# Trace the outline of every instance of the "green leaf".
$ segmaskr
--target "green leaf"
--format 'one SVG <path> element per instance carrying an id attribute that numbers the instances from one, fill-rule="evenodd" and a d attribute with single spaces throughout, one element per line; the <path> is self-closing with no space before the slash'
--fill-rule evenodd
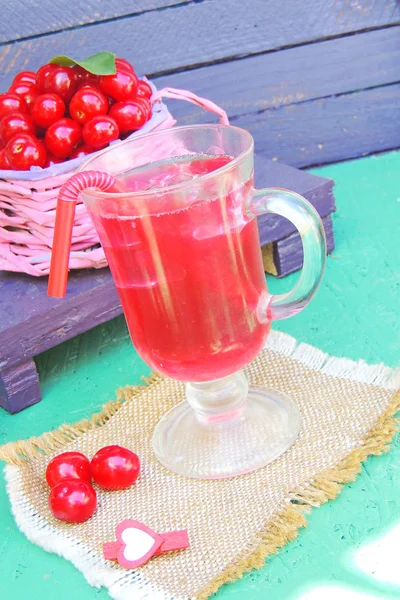
<path id="1" fill-rule="evenodd" d="M 78 60 L 72 58 L 64 55 L 57 56 L 48 61 L 53 64 L 57 64 L 63 66 L 71 66 L 78 65 L 89 72 L 96 75 L 108 75 L 116 73 L 115 54 L 108 52 L 99 52 L 84 59 Z"/>

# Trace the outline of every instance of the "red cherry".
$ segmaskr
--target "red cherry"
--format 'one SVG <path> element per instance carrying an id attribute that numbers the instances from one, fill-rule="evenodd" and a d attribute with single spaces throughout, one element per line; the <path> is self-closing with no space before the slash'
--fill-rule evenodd
<path id="1" fill-rule="evenodd" d="M 77 85 L 77 75 L 74 69 L 70 67 L 57 66 L 57 68 L 51 70 L 48 74 L 45 83 L 45 92 L 59 95 L 65 102 L 69 102 L 75 92 Z"/>
<path id="2" fill-rule="evenodd" d="M 56 484 L 52 489 L 49 496 L 49 507 L 54 517 L 60 520 L 70 523 L 80 523 L 84 522 L 90 518 L 96 510 L 97 502 L 97 497 L 94 488 L 88 483 L 82 480 L 76 479 L 69 479 Z"/>
<path id="3" fill-rule="evenodd" d="M 47 128 L 55 122 L 62 118 L 65 112 L 65 104 L 59 95 L 54 94 L 42 94 L 36 98 L 31 109 L 31 114 L 36 124 L 43 128 Z"/>
<path id="4" fill-rule="evenodd" d="M 109 110 L 116 102 L 116 100 L 110 96 L 108 96 L 107 99 L 109 107 Z"/>
<path id="5" fill-rule="evenodd" d="M 81 127 L 74 120 L 67 118 L 63 118 L 54 123 L 46 130 L 45 141 L 46 146 L 51 153 L 60 158 L 67 158 L 81 141 L 82 136 Z"/>
<path id="6" fill-rule="evenodd" d="M 69 107 L 70 116 L 79 123 L 83 125 L 96 115 L 103 115 L 107 114 L 108 108 L 108 102 L 103 93 L 96 89 L 88 86 L 85 86 L 78 90 L 72 98 Z"/>
<path id="7" fill-rule="evenodd" d="M 52 487 L 64 480 L 69 479 L 79 479 L 90 483 L 91 479 L 90 463 L 87 457 L 81 453 L 77 452 L 65 452 L 53 458 L 48 465 L 46 472 L 46 479 L 49 486 Z"/>
<path id="8" fill-rule="evenodd" d="M 95 149 L 87 145 L 82 145 L 75 149 L 70 156 L 70 159 L 81 158 L 94 152 L 95 152 Z"/>
<path id="9" fill-rule="evenodd" d="M 6 143 L 17 134 L 24 133 L 35 135 L 36 131 L 36 127 L 32 118 L 26 114 L 18 112 L 13 112 L 4 116 L 0 123 L 0 138 Z"/>
<path id="10" fill-rule="evenodd" d="M 0 120 L 7 114 L 14 112 L 28 113 L 28 108 L 26 103 L 22 96 L 13 92 L 8 92 L 0 95 Z"/>
<path id="11" fill-rule="evenodd" d="M 6 153 L 5 148 L 2 148 L 0 151 L 0 170 L 10 170 L 11 168 L 11 166 L 7 157 Z"/>
<path id="12" fill-rule="evenodd" d="M 82 87 L 88 85 L 95 88 L 98 88 L 99 82 L 99 76 L 91 73 L 78 65 L 74 67 L 77 77 L 77 89 Z"/>
<path id="13" fill-rule="evenodd" d="M 38 95 L 38 91 L 36 85 L 30 82 L 26 81 L 22 81 L 12 85 L 8 91 L 13 92 L 23 97 L 29 109 Z"/>
<path id="14" fill-rule="evenodd" d="M 117 123 L 111 116 L 105 115 L 99 115 L 94 117 L 84 125 L 82 135 L 83 133 L 83 139 L 86 144 L 97 150 L 105 147 L 112 141 L 118 139 L 119 135 L 119 129 Z"/>
<path id="15" fill-rule="evenodd" d="M 45 168 L 48 167 L 64 162 L 65 159 L 64 159 L 57 157 L 50 153 L 47 153 L 47 159 L 44 166 Z"/>
<path id="16" fill-rule="evenodd" d="M 36 75 L 37 74 L 32 71 L 22 71 L 15 76 L 13 80 L 13 84 L 15 84 L 23 81 L 28 82 L 32 82 L 30 83 L 36 84 Z"/>
<path id="17" fill-rule="evenodd" d="M 6 156 L 12 169 L 19 170 L 29 170 L 31 166 L 35 166 L 44 167 L 46 160 L 46 151 L 42 143 L 36 138 L 30 134 L 22 133 L 15 136 L 8 142 L 5 149 L 6 151 Z"/>
<path id="18" fill-rule="evenodd" d="M 129 72 L 134 73 L 134 69 L 131 63 L 125 59 L 123 58 L 116 58 L 115 61 L 116 69 L 119 70 L 124 70 Z"/>
<path id="19" fill-rule="evenodd" d="M 146 121 L 147 121 L 151 118 L 152 110 L 152 106 L 149 100 L 143 96 L 137 96 L 135 100 L 135 102 L 139 104 L 143 109 L 145 111 L 146 117 Z"/>
<path id="20" fill-rule="evenodd" d="M 106 96 L 110 96 L 118 101 L 126 100 L 135 97 L 138 84 L 138 78 L 134 73 L 123 70 L 117 70 L 116 74 L 110 75 L 100 76 L 99 84 L 100 88 Z"/>
<path id="21" fill-rule="evenodd" d="M 47 79 L 49 75 L 53 70 L 57 69 L 58 65 L 53 64 L 49 63 L 44 65 L 40 67 L 36 75 L 36 85 L 39 93 L 45 93 L 46 89 Z"/>
<path id="22" fill-rule="evenodd" d="M 139 80 L 138 85 L 137 92 L 137 96 L 144 97 L 148 99 L 150 99 L 153 93 L 153 91 L 149 83 L 143 80 Z"/>
<path id="23" fill-rule="evenodd" d="M 77 80 L 79 81 L 83 79 L 86 75 L 87 72 L 88 74 L 88 71 L 79 65 L 75 65 L 73 68 L 77 76 Z"/>
<path id="24" fill-rule="evenodd" d="M 96 453 L 91 462 L 91 470 L 92 476 L 95 482 L 102 487 L 109 490 L 125 489 L 132 485 L 138 478 L 140 470 L 140 461 L 138 456 L 130 450 L 117 445 L 111 445 L 101 449 Z"/>
<path id="25" fill-rule="evenodd" d="M 119 102 L 112 106 L 109 112 L 109 115 L 114 118 L 119 128 L 121 133 L 129 132 L 140 129 L 147 121 L 145 110 L 136 100 L 127 100 L 129 101 Z"/>

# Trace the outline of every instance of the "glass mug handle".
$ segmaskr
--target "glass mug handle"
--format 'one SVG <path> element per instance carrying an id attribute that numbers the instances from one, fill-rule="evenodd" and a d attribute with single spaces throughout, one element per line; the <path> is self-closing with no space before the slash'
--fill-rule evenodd
<path id="1" fill-rule="evenodd" d="M 259 318 L 264 321 L 285 319 L 301 311 L 308 304 L 315 294 L 322 278 L 325 266 L 326 254 L 326 244 L 324 228 L 319 215 L 313 206 L 302 196 L 292 191 L 276 188 L 268 188 L 260 190 L 256 190 L 248 201 L 247 212 L 249 216 L 254 217 L 264 214 L 275 214 L 286 218 L 293 224 L 300 234 L 303 247 L 304 260 L 300 277 L 290 292 L 279 295 L 271 295 L 267 292 L 261 297 L 258 308 Z"/>

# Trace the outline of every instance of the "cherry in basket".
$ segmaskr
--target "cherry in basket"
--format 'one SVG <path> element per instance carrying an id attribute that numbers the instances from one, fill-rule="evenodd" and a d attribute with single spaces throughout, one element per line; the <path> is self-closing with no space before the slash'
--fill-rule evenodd
<path id="1" fill-rule="evenodd" d="M 87 86 L 87 85 L 91 87 L 98 88 L 99 80 L 99 75 L 94 74 L 86 70 L 79 65 L 75 65 L 74 70 L 76 72 L 77 80 L 77 90 L 83 86 Z"/>
<path id="2" fill-rule="evenodd" d="M 129 100 L 122 102 L 118 102 L 111 107 L 109 114 L 116 122 L 121 133 L 126 133 L 140 129 L 148 120 L 146 111 L 138 100 Z"/>
<path id="3" fill-rule="evenodd" d="M 36 124 L 43 128 L 47 128 L 54 123 L 63 117 L 66 109 L 65 104 L 61 97 L 55 94 L 48 93 L 40 95 L 35 99 L 31 109 L 31 114 Z"/>
<path id="4" fill-rule="evenodd" d="M 27 114 L 16 112 L 12 112 L 3 117 L 0 123 L 0 137 L 3 142 L 6 143 L 16 135 L 22 133 L 27 133 L 33 135 L 36 133 L 36 127 L 32 117 Z"/>
<path id="5" fill-rule="evenodd" d="M 95 152 L 95 149 L 85 144 L 84 144 L 80 146 L 79 146 L 74 150 L 70 156 L 70 159 L 81 158 Z"/>
<path id="6" fill-rule="evenodd" d="M 22 82 L 22 81 L 29 82 L 36 84 L 36 74 L 32 71 L 22 71 L 15 76 L 13 80 L 13 85 Z"/>
<path id="7" fill-rule="evenodd" d="M 6 115 L 13 112 L 17 112 L 28 113 L 28 107 L 23 97 L 19 95 L 14 92 L 9 92 L 0 94 L 0 120 Z"/>
<path id="8" fill-rule="evenodd" d="M 62 158 L 67 158 L 79 144 L 82 138 L 82 133 L 80 125 L 74 120 L 67 118 L 62 118 L 51 125 L 47 130 L 45 136 L 45 143 L 48 150 L 57 157 Z"/>
<path id="9" fill-rule="evenodd" d="M 115 61 L 116 68 L 119 70 L 124 70 L 133 73 L 135 73 L 133 66 L 130 62 L 123 58 L 116 58 Z"/>
<path id="10" fill-rule="evenodd" d="M 114 75 L 109 75 L 101 76 L 99 82 L 100 88 L 104 94 L 113 98 L 118 101 L 123 101 L 135 97 L 136 95 L 138 84 L 138 79 L 134 72 L 130 72 L 125 70 L 118 70 Z"/>
<path id="11" fill-rule="evenodd" d="M 119 135 L 119 129 L 116 120 L 110 115 L 97 115 L 86 123 L 83 128 L 83 139 L 85 144 L 97 150 L 105 147 L 112 141 L 118 139 Z"/>
<path id="12" fill-rule="evenodd" d="M 47 79 L 49 75 L 53 70 L 57 68 L 57 65 L 48 63 L 42 66 L 38 70 L 36 76 L 36 86 L 39 93 L 42 94 L 46 92 L 46 85 Z"/>
<path id="13" fill-rule="evenodd" d="M 11 166 L 7 157 L 5 148 L 2 148 L 0 151 L 0 170 L 10 170 L 11 168 Z"/>
<path id="14" fill-rule="evenodd" d="M 47 158 L 44 166 L 45 168 L 50 166 L 64 162 L 64 159 L 57 157 L 48 152 L 47 153 Z"/>
<path id="15" fill-rule="evenodd" d="M 12 170 L 28 170 L 33 166 L 44 167 L 46 160 L 46 151 L 43 144 L 34 136 L 26 133 L 22 133 L 14 136 L 7 144 L 5 148 L 5 154 Z"/>
<path id="16" fill-rule="evenodd" d="M 81 125 L 83 125 L 95 116 L 102 115 L 106 115 L 109 107 L 108 101 L 102 92 L 94 87 L 84 86 L 77 91 L 72 98 L 69 107 L 70 116 Z"/>
<path id="17" fill-rule="evenodd" d="M 151 87 L 147 81 L 141 80 L 138 83 L 137 92 L 137 96 L 139 97 L 143 97 L 149 99 L 151 98 L 153 92 Z"/>
<path id="18" fill-rule="evenodd" d="M 29 81 L 21 81 L 14 84 L 10 87 L 9 91 L 17 94 L 22 97 L 25 101 L 26 105 L 27 105 L 29 109 L 38 95 L 38 91 L 36 85 Z"/>
<path id="19" fill-rule="evenodd" d="M 58 66 L 57 68 L 50 70 L 44 83 L 44 87 L 43 92 L 52 93 L 56 94 L 61 97 L 63 101 L 68 102 L 70 101 L 77 88 L 77 74 L 73 68 L 69 67 Z"/>
<path id="20" fill-rule="evenodd" d="M 148 83 L 138 79 L 131 63 L 122 57 L 117 58 L 109 52 L 101 52 L 79 61 L 63 56 L 58 56 L 39 68 L 37 72 L 23 71 L 15 75 L 9 91 L 0 95 L 0 150 L 4 149 L 1 155 L 0 165 L 3 169 L 28 170 L 32 167 L 47 167 L 68 160 L 84 156 L 103 148 L 120 137 L 124 139 L 129 134 L 140 129 L 151 117 L 150 98 L 152 91 Z M 24 136 L 14 143 L 16 135 Z"/>

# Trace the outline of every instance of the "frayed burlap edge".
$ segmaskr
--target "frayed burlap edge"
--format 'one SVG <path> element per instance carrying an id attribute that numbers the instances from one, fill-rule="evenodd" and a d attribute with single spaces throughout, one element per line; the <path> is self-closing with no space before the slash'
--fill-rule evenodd
<path id="1" fill-rule="evenodd" d="M 234 581 L 250 570 L 262 567 L 268 557 L 297 537 L 300 528 L 307 526 L 306 514 L 314 507 L 319 507 L 324 503 L 337 497 L 345 484 L 354 481 L 361 468 L 363 462 L 371 455 L 378 455 L 389 450 L 391 441 L 398 428 L 398 421 L 395 416 L 400 410 L 400 391 L 397 391 L 385 413 L 381 415 L 360 446 L 350 453 L 334 467 L 320 474 L 303 489 L 294 490 L 286 507 L 277 513 L 266 525 L 264 531 L 260 533 L 261 541 L 257 549 L 250 555 L 233 563 L 199 593 L 198 600 L 204 600 L 214 593 L 225 583 Z M 21 466 L 28 461 L 32 461 L 44 454 L 51 453 L 87 432 L 102 426 L 114 415 L 125 402 L 133 401 L 146 385 L 152 385 L 161 379 L 160 375 L 154 374 L 145 381 L 145 386 L 128 386 L 117 391 L 117 399 L 104 404 L 101 412 L 96 414 L 90 419 L 84 419 L 72 425 L 63 425 L 54 431 L 22 441 L 8 443 L 0 447 L 0 459 L 11 465 Z"/>
<path id="2" fill-rule="evenodd" d="M 8 464 L 16 466 L 22 466 L 27 462 L 31 462 L 44 455 L 49 454 L 57 450 L 62 448 L 71 441 L 78 439 L 85 433 L 103 426 L 111 419 L 126 402 L 133 401 L 136 396 L 142 392 L 145 387 L 154 383 L 163 377 L 154 373 L 148 378 L 143 378 L 145 384 L 140 386 L 127 386 L 118 390 L 116 395 L 116 399 L 110 401 L 103 405 L 102 409 L 99 413 L 95 413 L 90 419 L 84 419 L 73 424 L 74 425 L 65 424 L 52 431 L 44 433 L 38 437 L 33 437 L 23 440 L 7 443 L 0 447 L 0 459 Z"/>

